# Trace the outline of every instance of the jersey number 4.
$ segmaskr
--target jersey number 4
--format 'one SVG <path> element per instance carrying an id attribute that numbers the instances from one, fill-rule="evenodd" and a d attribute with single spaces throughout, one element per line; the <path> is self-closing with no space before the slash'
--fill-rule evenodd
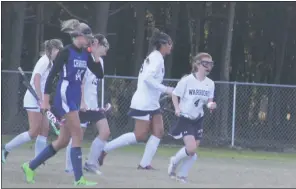
<path id="1" fill-rule="evenodd" d="M 195 107 L 198 107 L 199 105 L 200 99 L 196 100 L 194 103 Z"/>

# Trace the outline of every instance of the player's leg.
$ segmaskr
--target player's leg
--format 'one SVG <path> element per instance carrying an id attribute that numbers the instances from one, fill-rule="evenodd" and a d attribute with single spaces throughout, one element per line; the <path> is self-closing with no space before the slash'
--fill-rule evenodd
<path id="1" fill-rule="evenodd" d="M 70 133 L 66 124 L 60 128 L 60 135 L 59 135 L 57 140 L 56 140 L 50 144 L 42 151 L 32 160 L 28 163 L 24 163 L 22 166 L 22 168 L 26 178 L 26 181 L 29 183 L 34 183 L 35 169 L 36 169 L 47 160 L 55 155 L 57 151 L 61 149 L 66 147 L 69 142 L 70 138 Z"/>
<path id="2" fill-rule="evenodd" d="M 70 139 L 69 143 L 66 148 L 66 163 L 65 172 L 67 173 L 71 173 L 73 172 L 73 168 L 71 158 L 71 153 L 72 143 L 72 139 Z M 81 128 L 84 136 L 85 129 L 86 131 L 87 123 L 83 123 L 82 125 L 81 123 Z"/>
<path id="3" fill-rule="evenodd" d="M 18 135 L 12 139 L 12 140 L 5 144 L 2 150 L 2 163 L 5 163 L 8 153 L 15 148 L 29 141 L 34 138 L 39 134 L 40 130 L 40 126 L 42 122 L 42 115 L 39 111 L 39 109 L 33 110 L 27 110 L 28 116 L 29 126 L 29 130 Z"/>
<path id="4" fill-rule="evenodd" d="M 133 144 L 137 143 L 139 141 L 145 141 L 150 130 L 150 125 L 151 123 L 149 114 L 147 114 L 143 116 L 132 116 L 133 119 L 135 119 L 135 125 L 134 132 L 132 132 L 126 133 L 115 139 L 109 142 L 105 145 L 104 150 L 101 154 L 98 160 L 100 165 L 103 165 L 103 160 L 107 153 L 117 148 L 122 147 Z"/>
<path id="5" fill-rule="evenodd" d="M 40 131 L 40 135 L 39 133 L 38 135 L 35 142 L 35 158 L 47 145 L 47 139 L 49 131 L 49 122 L 47 118 L 45 117 L 47 116 L 43 116 L 42 119 Z"/>
<path id="6" fill-rule="evenodd" d="M 145 150 L 141 161 L 140 162 L 139 169 L 153 169 L 151 165 L 152 160 L 158 148 L 161 138 L 163 137 L 164 131 L 163 121 L 162 116 L 159 111 L 159 113 L 153 115 L 152 117 L 151 124 L 152 130 L 152 134 L 149 138 L 146 144 Z"/>
<path id="7" fill-rule="evenodd" d="M 98 162 L 97 162 L 103 150 L 110 135 L 110 130 L 107 119 L 106 119 L 105 115 L 99 112 L 95 113 L 97 114 L 96 119 L 100 119 L 97 121 L 96 122 L 96 126 L 98 130 L 98 134 L 99 133 L 92 143 L 91 146 L 87 161 L 85 164 L 84 169 L 89 172 L 101 175 L 101 172 L 99 171 Z"/>

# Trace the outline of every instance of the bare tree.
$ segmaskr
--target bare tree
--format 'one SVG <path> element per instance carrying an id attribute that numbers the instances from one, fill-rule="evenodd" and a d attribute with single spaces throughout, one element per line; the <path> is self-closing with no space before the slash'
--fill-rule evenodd
<path id="1" fill-rule="evenodd" d="M 106 1 L 97 1 L 99 2 L 95 2 L 95 6 L 96 14 L 95 18 L 94 31 L 106 35 L 107 33 L 107 27 L 109 14 L 110 2 Z"/>
<path id="2" fill-rule="evenodd" d="M 134 63 L 134 68 L 133 75 L 137 75 L 141 66 L 144 57 L 143 57 L 145 34 L 145 24 L 146 10 L 147 2 L 137 2 L 135 3 L 136 21 L 136 32 L 135 43 L 134 48 L 135 46 Z"/>
<path id="3" fill-rule="evenodd" d="M 225 51 L 223 53 L 223 59 L 221 67 L 221 72 L 220 79 L 224 81 L 229 81 L 230 70 L 231 64 L 231 51 L 232 47 L 233 27 L 235 14 L 235 10 L 236 2 L 230 2 L 229 5 L 229 10 L 227 28 L 225 43 L 224 47 Z M 224 110 L 229 110 L 229 92 L 230 87 L 227 84 L 220 88 L 223 92 L 219 93 L 224 95 L 221 96 L 221 103 L 220 107 L 221 115 L 220 120 L 221 118 L 220 124 L 221 122 L 221 137 L 224 139 L 228 138 L 228 130 L 229 123 L 228 125 L 229 112 Z"/>
<path id="4" fill-rule="evenodd" d="M 20 2 L 13 3 L 12 7 L 14 14 L 13 14 L 11 30 L 13 32 L 10 39 L 11 47 L 10 55 L 9 60 L 9 65 L 8 69 L 11 70 L 17 70 L 17 69 L 20 65 L 22 48 L 23 36 L 24 25 L 25 11 L 27 3 L 28 2 L 22 1 Z M 7 80 L 8 81 L 7 85 L 9 86 L 13 86 L 14 87 L 9 87 L 5 90 L 9 95 L 9 99 L 5 99 L 8 104 L 9 110 L 9 125 L 12 126 L 14 120 L 15 122 L 15 116 L 18 112 L 19 103 L 19 78 L 18 74 L 9 74 Z"/>

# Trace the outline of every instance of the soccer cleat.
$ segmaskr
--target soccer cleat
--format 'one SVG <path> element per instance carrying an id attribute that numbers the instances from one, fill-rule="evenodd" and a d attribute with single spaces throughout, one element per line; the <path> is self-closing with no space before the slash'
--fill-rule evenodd
<path id="1" fill-rule="evenodd" d="M 177 181 L 183 183 L 187 183 L 188 182 L 187 177 L 179 176 L 177 176 L 176 179 Z"/>
<path id="2" fill-rule="evenodd" d="M 176 178 L 176 174 L 177 164 L 174 163 L 174 157 L 172 157 L 171 156 L 170 161 L 168 168 L 168 173 L 169 177 L 173 179 Z"/>
<path id="3" fill-rule="evenodd" d="M 9 152 L 4 149 L 6 148 L 2 148 L 2 153 L 1 151 L 2 155 L 1 159 L 2 163 L 6 163 L 7 155 L 8 157 Z"/>
<path id="4" fill-rule="evenodd" d="M 74 186 L 94 186 L 98 184 L 95 182 L 88 181 L 82 176 L 80 179 L 80 180 L 74 182 Z"/>
<path id="5" fill-rule="evenodd" d="M 35 178 L 35 172 L 29 167 L 29 163 L 25 163 L 22 165 L 22 169 L 25 175 L 26 182 L 29 183 L 35 183 L 34 176 Z"/>
<path id="6" fill-rule="evenodd" d="M 104 159 L 107 154 L 105 151 L 102 151 L 98 159 L 98 163 L 101 167 L 103 165 Z"/>
<path id="7" fill-rule="evenodd" d="M 157 170 L 150 165 L 146 166 L 147 167 L 143 167 L 140 165 L 139 164 L 137 169 L 140 170 Z"/>
<path id="8" fill-rule="evenodd" d="M 90 164 L 86 162 L 85 161 L 84 170 L 90 173 L 98 175 L 102 175 L 102 173 L 103 172 L 99 171 L 98 166 L 91 164 Z"/>

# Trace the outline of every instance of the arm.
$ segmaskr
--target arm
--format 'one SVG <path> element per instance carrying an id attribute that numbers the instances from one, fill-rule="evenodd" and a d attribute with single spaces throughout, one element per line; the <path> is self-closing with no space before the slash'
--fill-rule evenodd
<path id="1" fill-rule="evenodd" d="M 36 92 L 39 98 L 40 99 L 42 100 L 41 83 L 41 78 L 44 73 L 48 67 L 48 66 L 50 63 L 47 57 L 44 56 L 40 58 L 36 64 L 35 68 L 34 69 L 34 73 L 33 84 Z"/>
<path id="2" fill-rule="evenodd" d="M 87 70 L 82 81 L 81 90 L 81 102 L 80 107 L 81 105 L 80 109 L 82 110 L 86 110 L 87 109 L 86 104 L 84 99 L 85 99 L 84 89 L 85 85 L 86 77 L 88 77 L 88 72 Z"/>
<path id="3" fill-rule="evenodd" d="M 51 94 L 53 86 L 53 82 L 56 75 L 62 70 L 64 65 L 68 58 L 69 54 L 68 48 L 67 50 L 66 48 L 59 52 L 59 53 L 56 58 L 51 71 L 50 72 L 48 77 L 46 81 L 44 95 L 44 101 L 49 102 L 49 95 Z"/>
<path id="4" fill-rule="evenodd" d="M 213 102 L 214 97 L 215 85 L 213 82 L 211 89 L 210 87 L 210 92 L 208 102 Z"/>
<path id="5" fill-rule="evenodd" d="M 100 62 L 99 63 L 99 59 L 98 62 L 95 62 L 90 53 L 89 55 L 89 59 L 88 57 L 87 65 L 90 71 L 94 74 L 95 74 L 98 79 L 102 79 L 104 76 L 104 74 L 102 66 Z"/>
<path id="6" fill-rule="evenodd" d="M 182 98 L 185 92 L 186 88 L 186 81 L 185 79 L 187 78 L 182 78 L 184 79 L 181 79 L 178 83 L 176 87 L 172 93 L 172 99 L 176 114 L 179 114 L 180 112 L 179 102 L 178 97 Z"/>
<path id="7" fill-rule="evenodd" d="M 154 78 L 157 73 L 161 68 L 161 61 L 163 61 L 164 60 L 159 60 L 158 57 L 153 56 L 149 57 L 149 64 L 152 64 L 147 67 L 147 73 L 144 79 L 144 82 L 151 87 L 152 87 L 162 92 L 166 92 L 167 91 L 167 87 L 161 83 L 160 83 Z"/>

